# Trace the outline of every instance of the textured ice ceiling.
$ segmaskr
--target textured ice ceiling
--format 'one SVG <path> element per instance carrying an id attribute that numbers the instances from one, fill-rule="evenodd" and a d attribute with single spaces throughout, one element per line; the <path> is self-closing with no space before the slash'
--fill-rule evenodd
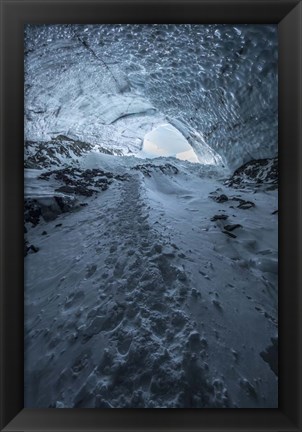
<path id="1" fill-rule="evenodd" d="M 121 149 L 125 155 L 139 152 L 146 134 L 162 124 L 170 124 L 178 129 L 192 146 L 200 161 L 207 163 L 224 163 L 234 168 L 251 159 L 274 156 L 277 152 L 277 97 L 277 25 L 170 25 L 73 25 L 27 26 L 25 32 L 25 139 L 30 140 L 48 140 L 60 134 L 76 137 L 85 141 L 115 149 Z"/>

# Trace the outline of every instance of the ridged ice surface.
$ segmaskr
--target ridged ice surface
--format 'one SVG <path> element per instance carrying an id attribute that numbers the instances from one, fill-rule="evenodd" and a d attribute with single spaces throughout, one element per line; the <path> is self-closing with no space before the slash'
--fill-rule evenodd
<path id="1" fill-rule="evenodd" d="M 25 34 L 25 122 L 26 140 L 48 140 L 62 134 L 91 143 L 121 149 L 124 154 L 135 153 L 141 150 L 145 134 L 167 122 L 178 128 L 186 137 L 203 163 L 226 163 L 231 168 L 236 168 L 249 160 L 276 156 L 277 149 L 277 27 L 272 25 L 117 25 L 57 26 L 27 26 Z M 210 147 L 213 156 L 203 157 Z"/>

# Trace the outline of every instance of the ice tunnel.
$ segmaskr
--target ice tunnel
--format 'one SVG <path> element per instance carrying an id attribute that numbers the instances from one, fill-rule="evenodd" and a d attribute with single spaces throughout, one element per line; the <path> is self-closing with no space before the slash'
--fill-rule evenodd
<path id="1" fill-rule="evenodd" d="M 194 161 L 198 158 L 201 163 L 213 161 L 218 153 L 224 165 L 233 170 L 252 159 L 276 157 L 278 145 L 278 42 L 276 25 L 189 25 L 158 24 L 146 25 L 105 24 L 101 25 L 45 26 L 27 25 L 25 31 L 25 139 L 29 142 L 50 142 L 58 136 L 63 135 L 94 145 L 99 145 L 108 152 L 126 155 L 135 155 L 143 149 L 151 157 L 161 154 L 172 155 Z M 180 122 L 190 131 L 181 137 L 167 122 L 183 133 L 173 122 L 173 118 Z M 193 151 L 186 139 L 194 146 Z"/>

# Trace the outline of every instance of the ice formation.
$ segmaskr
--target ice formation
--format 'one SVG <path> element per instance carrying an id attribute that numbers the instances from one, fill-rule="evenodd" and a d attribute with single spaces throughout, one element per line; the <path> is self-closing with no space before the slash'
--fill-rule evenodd
<path id="1" fill-rule="evenodd" d="M 25 82 L 25 113 L 26 138 L 32 140 L 46 140 L 57 135 L 71 133 L 78 138 L 96 144 L 102 139 L 110 147 L 112 141 L 120 147 L 124 153 L 140 151 L 140 146 L 133 144 L 133 139 L 120 141 L 121 132 L 132 127 L 132 123 L 115 121 L 110 128 L 104 126 L 123 116 L 137 114 L 135 129 L 143 128 L 143 135 L 137 131 L 136 139 L 141 140 L 145 134 L 169 119 L 175 119 L 173 125 L 182 124 L 190 136 L 190 143 L 198 156 L 203 157 L 203 146 L 209 146 L 216 158 L 234 170 L 249 160 L 275 156 L 277 149 L 277 27 L 270 25 L 172 25 L 29 26 L 26 31 Z"/>

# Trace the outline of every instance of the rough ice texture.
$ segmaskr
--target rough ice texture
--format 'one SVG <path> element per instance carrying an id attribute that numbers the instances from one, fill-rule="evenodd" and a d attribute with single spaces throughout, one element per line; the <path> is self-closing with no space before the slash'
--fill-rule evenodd
<path id="1" fill-rule="evenodd" d="M 144 134 L 171 118 L 172 125 L 187 125 L 186 130 L 191 136 L 191 143 L 196 153 L 203 157 L 203 142 L 222 158 L 223 162 L 233 170 L 249 160 L 276 156 L 277 149 L 277 25 L 118 25 L 58 26 L 26 26 L 25 78 L 26 138 L 33 141 L 46 140 L 58 134 L 74 133 L 79 140 L 84 138 L 93 144 L 100 144 L 100 137 L 106 141 L 108 147 L 115 146 L 121 132 L 133 134 L 131 123 L 114 123 L 109 130 L 102 124 L 116 120 L 122 115 L 137 114 L 135 136 L 118 144 L 124 153 L 139 151 Z M 108 111 L 104 112 L 104 101 L 117 95 Z M 152 107 L 158 111 L 155 117 L 148 111 Z M 133 105 L 127 108 L 128 98 L 133 98 Z"/>

